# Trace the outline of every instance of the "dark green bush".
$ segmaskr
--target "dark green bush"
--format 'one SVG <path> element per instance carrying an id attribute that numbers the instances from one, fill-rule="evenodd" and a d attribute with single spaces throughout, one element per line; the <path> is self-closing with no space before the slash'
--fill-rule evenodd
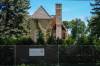
<path id="1" fill-rule="evenodd" d="M 32 38 L 24 37 L 20 37 L 16 39 L 14 38 L 4 38 L 6 39 L 0 38 L 0 45 L 27 45 L 34 44 L 34 42 L 30 39 Z"/>
<path id="2" fill-rule="evenodd" d="M 54 37 L 53 36 L 49 36 L 49 38 L 47 40 L 47 44 L 52 44 L 50 45 L 55 44 L 56 44 L 56 41 Z"/>
<path id="3" fill-rule="evenodd" d="M 31 38 L 22 37 L 18 39 L 17 40 L 16 45 L 30 45 L 35 44 L 32 40 Z"/>
<path id="4" fill-rule="evenodd" d="M 16 39 L 12 38 L 0 38 L 0 45 L 15 45 L 17 41 Z"/>

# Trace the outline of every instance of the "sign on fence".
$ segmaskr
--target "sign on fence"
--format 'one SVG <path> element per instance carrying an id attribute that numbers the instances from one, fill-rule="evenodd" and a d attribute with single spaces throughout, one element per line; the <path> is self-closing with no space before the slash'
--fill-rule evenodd
<path id="1" fill-rule="evenodd" d="M 29 56 L 44 56 L 44 48 L 29 48 Z"/>

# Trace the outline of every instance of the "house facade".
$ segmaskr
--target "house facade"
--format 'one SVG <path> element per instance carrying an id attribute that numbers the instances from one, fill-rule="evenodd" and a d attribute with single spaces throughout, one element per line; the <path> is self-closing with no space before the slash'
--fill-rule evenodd
<path id="1" fill-rule="evenodd" d="M 33 19 L 31 26 L 30 24 L 31 28 L 31 33 L 30 31 L 31 35 L 31 37 L 36 43 L 37 36 L 38 38 L 37 34 L 39 30 L 41 30 L 44 36 L 45 41 L 48 37 L 48 36 L 52 36 L 56 39 L 65 39 L 67 36 L 67 30 L 63 24 L 62 21 L 62 4 L 56 4 L 55 8 L 56 12 L 57 13 L 53 16 L 50 16 L 47 11 L 42 7 L 44 6 L 41 6 L 34 12 L 32 16 L 32 21 Z"/>

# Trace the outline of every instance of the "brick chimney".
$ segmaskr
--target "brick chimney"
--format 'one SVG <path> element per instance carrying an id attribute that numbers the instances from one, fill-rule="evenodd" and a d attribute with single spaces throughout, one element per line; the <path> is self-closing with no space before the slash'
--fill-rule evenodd
<path id="1" fill-rule="evenodd" d="M 56 4 L 56 17 L 59 17 L 61 21 L 62 13 L 62 4 Z"/>
<path id="2" fill-rule="evenodd" d="M 61 39 L 62 37 L 62 29 L 61 25 L 62 19 L 62 4 L 56 4 L 56 38 L 59 39 L 57 38 Z"/>

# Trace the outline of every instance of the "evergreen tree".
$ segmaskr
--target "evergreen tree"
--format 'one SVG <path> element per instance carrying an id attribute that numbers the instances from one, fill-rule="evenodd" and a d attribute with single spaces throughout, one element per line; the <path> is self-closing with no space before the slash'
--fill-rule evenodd
<path id="1" fill-rule="evenodd" d="M 100 37 L 100 0 L 94 0 L 93 4 L 92 2 L 91 5 L 93 7 L 91 12 L 93 15 L 91 19 L 89 21 L 90 34 L 91 38 L 92 36 L 95 37 L 97 38 L 95 39 L 99 39 Z"/>
<path id="2" fill-rule="evenodd" d="M 38 33 L 37 37 L 38 36 L 37 40 L 37 44 L 39 44 L 40 45 L 45 43 L 44 39 L 43 36 L 44 38 L 42 31 L 40 30 L 39 29 Z"/>
<path id="3" fill-rule="evenodd" d="M 0 38 L 6 38 L 13 37 L 13 36 L 17 38 L 17 37 L 22 35 L 26 32 L 23 27 L 23 25 L 22 25 L 24 21 L 23 22 L 24 16 L 28 14 L 27 10 L 30 8 L 29 5 L 29 0 L 0 0 Z"/>

